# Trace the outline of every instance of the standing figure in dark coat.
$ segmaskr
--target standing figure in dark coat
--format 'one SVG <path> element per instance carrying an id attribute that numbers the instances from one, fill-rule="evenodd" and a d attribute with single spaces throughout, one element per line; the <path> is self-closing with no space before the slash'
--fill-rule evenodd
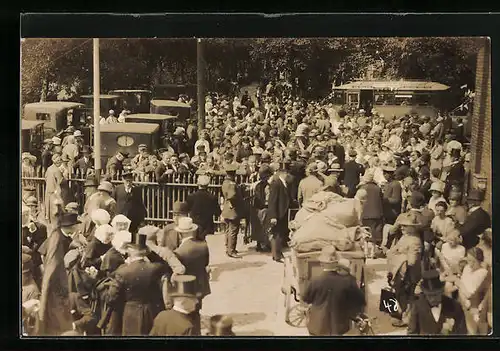
<path id="1" fill-rule="evenodd" d="M 481 204 L 484 199 L 484 194 L 481 190 L 473 189 L 469 193 L 467 199 L 467 204 L 469 208 L 468 214 L 463 225 L 459 228 L 462 239 L 462 244 L 465 248 L 467 250 L 475 246 L 479 243 L 479 237 L 487 228 L 491 227 L 491 219 L 489 214 L 481 206 Z"/>
<path id="2" fill-rule="evenodd" d="M 220 216 L 221 212 L 220 206 L 216 197 L 208 191 L 208 186 L 210 182 L 210 178 L 205 175 L 200 175 L 197 180 L 199 190 L 191 194 L 187 197 L 187 201 L 189 213 L 194 223 L 198 225 L 200 237 L 204 239 L 208 234 L 213 234 L 215 231 L 214 217 L 218 218 Z"/>
<path id="3" fill-rule="evenodd" d="M 309 316 L 307 327 L 310 335 L 317 336 L 343 335 L 349 331 L 352 321 L 358 314 L 362 313 L 366 304 L 364 293 L 358 286 L 355 278 L 349 272 L 349 262 L 343 259 L 339 259 L 338 254 L 333 246 L 324 247 L 319 257 L 319 260 L 324 269 L 322 274 L 312 279 L 307 287 L 303 296 L 303 301 L 311 306 L 309 312 Z"/>
<path id="4" fill-rule="evenodd" d="M 44 243 L 40 247 L 39 251 L 42 256 L 44 267 L 44 271 L 42 283 L 39 319 L 38 335 L 57 336 L 66 331 L 71 330 L 72 324 L 69 302 L 69 293 L 68 280 L 64 263 L 64 256 L 68 252 L 72 237 L 75 233 L 78 227 L 79 222 L 76 215 L 72 214 L 63 214 L 59 222 L 59 227 L 54 230 Z"/>
<path id="5" fill-rule="evenodd" d="M 465 169 L 463 164 L 460 160 L 460 150 L 454 149 L 452 152 L 452 162 L 450 166 L 446 180 L 445 192 L 444 193 L 445 198 L 448 198 L 448 196 L 452 187 L 456 187 L 458 191 L 462 192 L 464 188 L 465 178 Z"/>
<path id="6" fill-rule="evenodd" d="M 240 228 L 240 220 L 245 216 L 245 210 L 242 192 L 234 180 L 237 169 L 237 166 L 233 164 L 228 164 L 225 169 L 226 173 L 226 177 L 222 185 L 222 193 L 224 200 L 223 210 L 221 214 L 226 224 L 226 255 L 232 258 L 241 258 L 237 254 L 236 248 L 237 242 L 237 238 Z"/>
<path id="7" fill-rule="evenodd" d="M 366 172 L 363 178 L 359 188 L 364 189 L 367 193 L 367 200 L 364 202 L 361 215 L 361 221 L 364 226 L 370 227 L 372 236 L 372 240 L 376 245 L 380 245 L 382 241 L 382 234 L 384 222 L 383 213 L 383 196 L 382 191 L 378 185 L 374 181 L 374 172 Z"/>
<path id="8" fill-rule="evenodd" d="M 197 292 L 196 277 L 189 275 L 179 275 L 174 278 L 173 290 L 170 295 L 173 300 L 173 308 L 159 313 L 155 319 L 151 330 L 149 336 L 197 336 L 201 335 L 201 331 L 197 325 L 197 322 L 200 318 L 197 308 L 199 293 Z"/>
<path id="9" fill-rule="evenodd" d="M 385 222 L 389 224 L 394 224 L 394 223 L 401 212 L 402 204 L 402 186 L 400 182 L 394 178 L 394 173 L 396 169 L 393 165 L 382 165 L 383 172 L 385 179 L 389 182 L 385 185 L 384 192 L 384 214 Z"/>
<path id="10" fill-rule="evenodd" d="M 117 213 L 124 215 L 131 220 L 129 231 L 131 232 L 134 238 L 138 228 L 145 218 L 147 213 L 146 208 L 143 202 L 141 189 L 133 184 L 133 176 L 131 172 L 127 172 L 123 174 L 123 184 L 118 185 L 115 190 L 117 206 Z"/>
<path id="11" fill-rule="evenodd" d="M 107 161 L 106 168 L 106 174 L 110 176 L 112 180 L 113 179 L 117 179 L 122 175 L 124 171 L 123 162 L 128 156 L 128 153 L 123 150 L 119 150 L 118 152 Z"/>
<path id="12" fill-rule="evenodd" d="M 123 306 L 122 329 L 122 336 L 137 336 L 148 335 L 153 325 L 153 321 L 159 312 L 164 309 L 161 291 L 162 277 L 165 271 L 166 265 L 161 263 L 149 263 L 144 260 L 149 255 L 149 250 L 145 244 L 146 240 L 146 235 L 138 234 L 138 244 L 129 244 L 127 249 L 128 255 L 127 263 L 118 268 L 115 274 L 116 285 L 110 288 L 108 302 L 116 308 L 121 304 Z"/>
<path id="13" fill-rule="evenodd" d="M 428 203 L 431 197 L 431 193 L 430 190 L 432 183 L 430 179 L 430 172 L 428 168 L 421 168 L 419 172 L 418 186 L 417 187 L 418 191 L 424 195 L 426 203 Z"/>
<path id="14" fill-rule="evenodd" d="M 337 158 L 341 169 L 344 169 L 345 163 L 345 148 L 337 142 L 337 136 L 333 135 L 332 134 L 330 141 L 330 146 L 334 154 Z"/>
<path id="15" fill-rule="evenodd" d="M 250 218 L 252 233 L 252 239 L 257 242 L 256 251 L 270 251 L 270 245 L 268 233 L 269 229 L 269 221 L 267 218 L 267 212 L 270 189 L 270 180 L 273 173 L 268 164 L 263 164 L 259 170 L 259 182 L 255 185 L 254 192 L 253 206 L 250 209 Z"/>
<path id="16" fill-rule="evenodd" d="M 466 335 L 467 331 L 464 313 L 459 303 L 451 298 L 443 295 L 444 291 L 444 283 L 440 281 L 438 271 L 427 271 L 422 274 L 422 283 L 421 287 L 423 293 L 419 295 L 412 307 L 408 328 L 408 335 Z"/>
<path id="17" fill-rule="evenodd" d="M 346 197 L 353 198 L 356 192 L 358 185 L 360 181 L 360 176 L 364 174 L 365 171 L 363 166 L 361 164 L 357 163 L 355 159 L 357 155 L 356 150 L 350 150 L 349 155 L 350 159 L 344 164 L 344 170 L 343 183 L 348 189 Z"/>
<path id="18" fill-rule="evenodd" d="M 269 192 L 268 207 L 266 216 L 269 221 L 270 230 L 272 234 L 271 243 L 271 248 L 273 260 L 277 262 L 282 262 L 283 255 L 281 250 L 284 238 L 286 238 L 288 231 L 288 212 L 292 200 L 285 172 L 279 171 L 273 178 L 269 186 Z"/>

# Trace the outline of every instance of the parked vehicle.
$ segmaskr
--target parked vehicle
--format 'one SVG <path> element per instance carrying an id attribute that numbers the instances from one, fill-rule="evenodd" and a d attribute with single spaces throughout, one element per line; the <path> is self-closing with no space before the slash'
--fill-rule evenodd
<path id="1" fill-rule="evenodd" d="M 175 116 L 160 114 L 143 113 L 139 114 L 133 114 L 126 116 L 126 123 L 147 123 L 158 124 L 160 127 L 160 132 L 163 136 L 169 133 L 173 133 L 175 127 L 175 123 L 177 119 L 177 116 Z"/>
<path id="2" fill-rule="evenodd" d="M 24 106 L 23 118 L 27 121 L 40 121 L 43 125 L 45 137 L 50 138 L 71 125 L 77 128 L 81 127 L 85 122 L 84 109 L 85 105 L 75 102 L 69 102 L 51 101 L 49 102 L 29 103 Z M 70 119 L 68 116 L 68 112 L 72 111 Z"/>
<path id="3" fill-rule="evenodd" d="M 100 116 L 107 117 L 109 110 L 114 110 L 117 117 L 121 111 L 123 106 L 123 101 L 121 95 L 101 94 L 100 97 Z M 88 115 L 92 116 L 93 104 L 93 95 L 84 95 L 80 97 L 82 102 L 88 110 Z"/>
<path id="4" fill-rule="evenodd" d="M 151 100 L 150 113 L 157 114 L 161 114 L 165 115 L 176 116 L 179 122 L 186 122 L 190 118 L 191 114 L 191 108 L 188 104 L 172 100 Z"/>
<path id="5" fill-rule="evenodd" d="M 113 90 L 108 93 L 114 95 L 120 96 L 123 102 L 122 108 L 131 111 L 131 113 L 148 113 L 150 108 L 150 102 L 152 98 L 152 92 L 149 90 L 126 89 L 122 90 Z"/>
<path id="6" fill-rule="evenodd" d="M 29 120 L 21 119 L 21 152 L 28 152 L 35 156 L 37 156 L 37 160 L 41 160 L 40 159 L 41 152 L 44 139 L 44 123 L 41 121 L 33 121 Z"/>

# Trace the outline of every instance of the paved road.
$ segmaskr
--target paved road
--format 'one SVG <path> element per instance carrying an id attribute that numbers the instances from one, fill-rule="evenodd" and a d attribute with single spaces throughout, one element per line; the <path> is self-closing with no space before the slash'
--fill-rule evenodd
<path id="1" fill-rule="evenodd" d="M 215 314 L 228 314 L 235 320 L 233 329 L 236 334 L 242 336 L 304 336 L 308 335 L 306 328 L 299 328 L 291 326 L 284 322 L 284 296 L 281 292 L 281 287 L 283 275 L 283 264 L 277 263 L 272 260 L 270 254 L 263 254 L 255 251 L 252 244 L 246 246 L 240 243 L 237 248 L 242 255 L 242 259 L 230 259 L 224 253 L 224 234 L 218 234 L 207 237 L 211 258 L 211 265 L 214 270 L 211 284 L 212 294 L 206 297 L 203 302 L 202 317 L 203 328 L 207 326 L 208 318 Z M 397 329 L 391 326 L 389 316 L 378 311 L 380 290 L 384 285 L 386 280 L 385 261 L 380 259 L 367 261 L 366 274 L 366 290 L 368 303 L 367 314 L 375 318 L 373 328 L 376 335 L 404 335 L 404 329 Z M 355 331 L 351 335 L 357 335 Z"/>

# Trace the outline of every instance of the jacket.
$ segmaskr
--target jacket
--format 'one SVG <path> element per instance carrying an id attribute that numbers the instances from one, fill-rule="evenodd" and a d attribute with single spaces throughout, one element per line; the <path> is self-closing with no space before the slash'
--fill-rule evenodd
<path id="1" fill-rule="evenodd" d="M 117 284 L 110 289 L 109 294 L 109 301 L 111 305 L 123 304 L 122 336 L 131 336 L 148 335 L 152 327 L 154 318 L 164 307 L 161 291 L 161 278 L 165 270 L 165 265 L 160 263 L 148 263 L 143 260 L 139 260 L 128 264 L 122 265 L 115 273 L 115 280 Z"/>
<path id="2" fill-rule="evenodd" d="M 346 162 L 344 166 L 343 180 L 343 184 L 349 189 L 348 197 L 354 197 L 356 190 L 356 188 L 360 181 L 360 176 L 364 174 L 364 167 L 360 164 L 353 160 Z"/>
<path id="3" fill-rule="evenodd" d="M 87 174 L 88 170 L 93 170 L 94 168 L 94 160 L 92 157 L 88 157 L 86 162 L 84 157 L 82 157 L 76 161 L 73 166 L 75 173 L 76 173 L 77 169 L 81 178 L 85 178 Z"/>
<path id="4" fill-rule="evenodd" d="M 240 188 L 234 181 L 229 179 L 225 179 L 222 184 L 222 195 L 224 199 L 223 209 L 221 214 L 223 218 L 230 220 L 237 220 L 243 217 L 245 212 L 244 205 L 243 196 Z"/>
<path id="5" fill-rule="evenodd" d="M 291 202 L 291 198 L 289 188 L 285 186 L 279 177 L 275 177 L 270 184 L 269 190 L 268 209 L 267 214 L 270 219 L 284 220 L 288 221 L 288 212 Z"/>
<path id="6" fill-rule="evenodd" d="M 202 240 L 194 240 L 190 238 L 182 242 L 178 248 L 174 252 L 181 262 L 185 267 L 185 274 L 192 275 L 196 277 L 197 290 L 202 294 L 201 299 L 211 293 L 209 281 L 209 276 L 206 270 L 209 264 L 209 250 L 206 241 Z"/>
<path id="7" fill-rule="evenodd" d="M 386 184 L 384 191 L 384 216 L 388 222 L 393 222 L 401 212 L 402 196 L 402 187 L 399 181 L 394 180 Z"/>
<path id="8" fill-rule="evenodd" d="M 342 335 L 349 331 L 351 323 L 351 319 L 364 309 L 366 304 L 364 294 L 358 286 L 355 278 L 346 272 L 343 274 L 336 272 L 328 271 L 311 280 L 304 293 L 303 300 L 306 303 L 311 304 L 307 326 L 308 330 L 311 335 L 319 336 Z"/>
<path id="9" fill-rule="evenodd" d="M 218 218 L 220 216 L 221 212 L 220 206 L 216 197 L 206 190 L 202 189 L 188 195 L 187 199 L 188 209 L 190 216 L 193 220 L 193 222 L 199 226 L 200 233 L 203 237 L 208 234 L 213 234 L 215 231 L 214 217 Z"/>
<path id="10" fill-rule="evenodd" d="M 131 228 L 138 225 L 143 221 L 146 216 L 146 208 L 143 203 L 141 187 L 133 186 L 129 194 L 126 192 L 124 184 L 119 184 L 116 188 L 115 194 L 117 206 L 117 213 L 123 214 L 127 217 L 132 221 Z"/>
<path id="11" fill-rule="evenodd" d="M 441 312 L 437 323 L 432 313 L 431 307 L 423 294 L 420 294 L 412 306 L 412 308 L 408 325 L 408 335 L 438 335 L 442 334 L 443 324 L 448 319 L 453 319 L 454 323 L 453 327 L 449 333 L 453 335 L 466 335 L 467 331 L 464 313 L 460 304 L 456 301 L 446 296 L 443 296 L 441 306 Z"/>
<path id="12" fill-rule="evenodd" d="M 323 185 L 322 181 L 317 178 L 315 175 L 310 175 L 305 178 L 301 180 L 298 186 L 298 192 L 297 197 L 300 204 L 308 200 L 312 196 L 318 192 L 319 192 Z"/>
<path id="13" fill-rule="evenodd" d="M 159 312 L 153 323 L 153 326 L 149 334 L 151 336 L 197 336 L 201 335 L 201 331 L 196 326 L 194 314 L 187 315 L 172 309 Z"/>
<path id="14" fill-rule="evenodd" d="M 359 188 L 366 190 L 367 194 L 367 199 L 363 206 L 361 217 L 361 219 L 378 219 L 383 218 L 383 196 L 382 192 L 380 188 L 377 184 L 371 182 L 364 184 Z"/>

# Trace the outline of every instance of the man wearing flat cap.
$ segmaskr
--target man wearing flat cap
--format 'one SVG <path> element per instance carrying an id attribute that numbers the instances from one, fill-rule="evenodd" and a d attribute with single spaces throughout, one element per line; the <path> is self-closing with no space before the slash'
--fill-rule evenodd
<path id="1" fill-rule="evenodd" d="M 125 151 L 125 150 L 119 149 L 116 154 L 109 159 L 106 165 L 106 174 L 108 174 L 111 178 L 112 179 L 116 179 L 121 176 L 124 170 L 123 163 L 123 162 L 128 156 L 128 152 Z"/>
<path id="2" fill-rule="evenodd" d="M 464 312 L 459 302 L 451 298 L 444 295 L 444 284 L 440 279 L 438 271 L 434 270 L 423 272 L 421 286 L 422 292 L 412 305 L 408 328 L 408 335 L 467 335 L 467 329 L 465 319 Z"/>
<path id="3" fill-rule="evenodd" d="M 187 208 L 194 223 L 198 225 L 199 237 L 204 239 L 209 234 L 213 234 L 215 231 L 215 226 L 213 218 L 217 218 L 220 216 L 221 212 L 217 197 L 212 194 L 207 190 L 210 183 L 210 178 L 206 175 L 200 175 L 197 180 L 198 190 L 187 197 Z"/>
<path id="4" fill-rule="evenodd" d="M 319 261 L 323 270 L 321 274 L 309 282 L 305 290 L 303 297 L 303 301 L 310 306 L 307 327 L 310 335 L 317 336 L 323 336 L 342 335 L 348 332 L 351 326 L 351 321 L 364 310 L 366 303 L 364 293 L 359 287 L 355 278 L 350 273 L 350 261 L 339 257 L 337 250 L 332 246 L 328 246 L 323 248 L 319 257 Z"/>
<path id="5" fill-rule="evenodd" d="M 240 188 L 235 181 L 235 177 L 237 169 L 237 165 L 228 165 L 225 167 L 226 177 L 222 184 L 222 193 L 224 200 L 223 209 L 221 215 L 223 217 L 226 224 L 226 254 L 232 258 L 238 258 L 236 249 L 237 241 L 237 237 L 239 232 L 241 219 L 244 217 L 245 210 L 244 206 L 243 195 Z"/>

